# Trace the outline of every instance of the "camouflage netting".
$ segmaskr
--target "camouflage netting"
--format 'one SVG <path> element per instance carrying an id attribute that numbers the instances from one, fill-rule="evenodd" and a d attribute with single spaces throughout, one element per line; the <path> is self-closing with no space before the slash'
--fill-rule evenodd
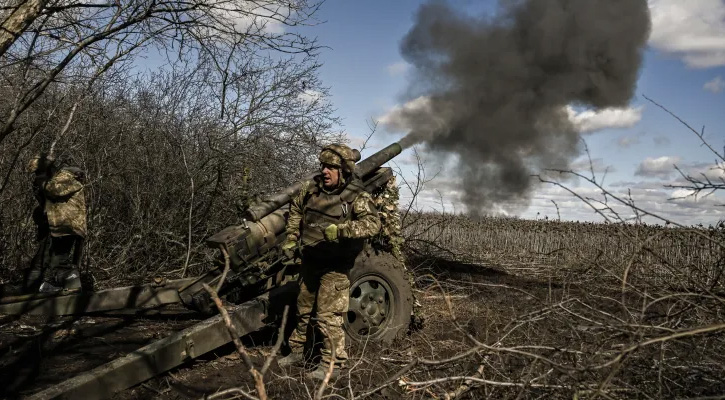
<path id="1" fill-rule="evenodd" d="M 404 243 L 399 205 L 399 189 L 396 182 L 396 178 L 394 176 L 389 179 L 387 183 L 380 192 L 374 194 L 373 199 L 378 210 L 382 226 L 380 233 L 374 241 L 374 245 L 385 251 L 389 251 L 400 261 L 400 265 L 404 270 L 412 288 L 414 288 L 415 280 L 412 272 L 406 266 L 406 259 L 402 251 L 402 247 Z M 422 327 L 423 319 L 420 310 L 421 306 L 413 291 L 413 314 L 411 317 L 411 328 L 416 329 Z"/>
<path id="2" fill-rule="evenodd" d="M 399 209 L 399 191 L 397 186 L 395 177 L 391 177 L 383 188 L 381 192 L 374 197 L 375 204 L 378 208 L 382 226 L 379 238 L 375 241 L 382 249 L 389 251 L 404 264 L 405 260 L 401 250 L 404 241 L 401 230 L 401 223 Z"/>

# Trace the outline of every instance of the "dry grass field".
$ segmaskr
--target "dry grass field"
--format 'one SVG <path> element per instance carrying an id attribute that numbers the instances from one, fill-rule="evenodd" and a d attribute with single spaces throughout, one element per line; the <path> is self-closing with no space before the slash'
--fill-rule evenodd
<path id="1" fill-rule="evenodd" d="M 548 220 L 531 220 L 503 217 L 487 217 L 473 218 L 463 215 L 420 213 L 409 215 L 405 233 L 409 243 L 435 244 L 453 255 L 478 261 L 506 263 L 540 264 L 546 266 L 569 265 L 579 259 L 597 257 L 608 259 L 615 259 L 636 253 L 640 261 L 654 266 L 675 265 L 698 268 L 706 268 L 717 262 L 722 255 L 722 247 L 718 244 L 722 239 L 722 227 L 666 228 L 656 225 L 610 224 Z"/>

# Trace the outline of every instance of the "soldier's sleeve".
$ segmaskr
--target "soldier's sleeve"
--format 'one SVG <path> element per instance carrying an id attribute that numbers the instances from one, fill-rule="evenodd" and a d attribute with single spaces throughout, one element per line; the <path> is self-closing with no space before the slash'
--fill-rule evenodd
<path id="1" fill-rule="evenodd" d="M 83 186 L 76 178 L 72 172 L 65 170 L 61 170 L 44 184 L 44 191 L 47 196 L 51 198 L 63 198 L 71 195 L 81 190 Z"/>
<path id="2" fill-rule="evenodd" d="M 352 206 L 353 219 L 349 222 L 338 225 L 341 237 L 358 239 L 371 237 L 377 234 L 381 228 L 381 222 L 372 198 L 369 193 L 364 192 L 355 199 Z"/>
<path id="3" fill-rule="evenodd" d="M 290 203 L 289 212 L 286 227 L 287 241 L 298 241 L 300 234 L 300 228 L 303 214 L 304 198 L 308 190 L 309 182 L 304 182 L 298 195 L 293 198 Z"/>

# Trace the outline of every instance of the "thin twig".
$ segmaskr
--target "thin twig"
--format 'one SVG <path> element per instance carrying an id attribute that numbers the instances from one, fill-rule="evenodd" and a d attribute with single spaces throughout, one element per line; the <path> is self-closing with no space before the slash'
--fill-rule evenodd
<path id="1" fill-rule="evenodd" d="M 203 400 L 214 400 L 223 398 L 227 398 L 228 395 L 241 396 L 246 398 L 249 400 L 260 400 L 260 399 L 245 391 L 240 388 L 231 388 L 212 394 L 213 395 L 204 396 Z"/>
<path id="2" fill-rule="evenodd" d="M 707 147 L 710 151 L 723 161 L 725 161 L 725 154 L 721 154 L 716 150 L 705 140 L 704 135 L 704 128 L 700 133 L 692 127 L 690 125 L 664 106 L 660 104 L 643 94 L 644 98 L 663 110 L 669 114 L 676 119 L 691 131 L 700 139 L 703 145 Z"/>
<path id="3" fill-rule="evenodd" d="M 187 252 L 184 265 L 181 274 L 181 278 L 184 278 L 188 267 L 191 253 L 192 239 L 192 220 L 194 200 L 195 189 L 193 176 L 190 171 L 186 158 L 184 150 L 182 145 L 180 147 L 182 155 L 182 159 L 188 176 L 190 181 L 190 201 L 188 214 L 187 227 L 187 233 L 188 237 L 187 246 Z M 217 292 L 221 287 L 221 283 L 224 282 L 220 280 L 220 283 L 217 287 Z"/>
<path id="4" fill-rule="evenodd" d="M 285 328 L 288 316 L 289 305 L 285 305 L 281 322 L 278 332 L 277 340 L 276 341 L 260 372 L 264 376 L 275 358 L 284 340 L 284 336 Z"/>
<path id="5" fill-rule="evenodd" d="M 526 387 L 556 389 L 569 389 L 569 386 L 557 385 L 538 384 L 515 382 L 508 382 L 494 381 L 473 376 L 451 376 L 449 377 L 445 377 L 433 379 L 425 381 L 405 381 L 400 384 L 404 386 L 425 386 L 439 383 L 443 383 L 463 380 L 464 381 L 475 382 L 489 385 L 513 387 Z"/>
<path id="6" fill-rule="evenodd" d="M 215 290 L 211 288 L 208 284 L 204 283 L 203 288 L 210 294 L 223 318 L 229 333 L 236 347 L 239 354 L 240 354 L 255 382 L 255 386 L 260 400 L 266 400 L 267 396 L 262 374 L 255 368 L 249 355 L 242 343 L 227 311 L 224 307 L 220 298 Z"/>
<path id="7" fill-rule="evenodd" d="M 322 382 L 315 395 L 314 400 L 321 400 L 325 390 L 329 382 L 335 367 L 336 351 L 335 345 L 331 338 L 329 334 L 324 327 L 320 326 L 319 325 L 319 329 L 322 330 L 330 346 L 331 354 L 326 374 Z"/>
<path id="8" fill-rule="evenodd" d="M 220 291 L 225 281 L 227 275 L 230 269 L 230 258 L 227 250 L 226 247 L 221 247 L 221 251 L 223 255 L 225 263 L 225 266 L 216 288 L 217 293 Z"/>

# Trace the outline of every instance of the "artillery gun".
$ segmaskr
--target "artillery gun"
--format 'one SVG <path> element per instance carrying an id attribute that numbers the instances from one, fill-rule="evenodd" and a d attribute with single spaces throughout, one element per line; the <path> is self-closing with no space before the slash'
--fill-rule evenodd
<path id="1" fill-rule="evenodd" d="M 280 248 L 285 239 L 285 228 L 289 201 L 300 191 L 302 181 L 276 193 L 262 202 L 249 208 L 241 225 L 228 227 L 207 239 L 207 245 L 220 250 L 219 262 L 202 276 L 86 293 L 37 294 L 0 298 L 0 314 L 74 315 L 135 309 L 143 312 L 164 305 L 178 303 L 205 314 L 212 314 L 215 310 L 203 285 L 215 286 L 221 298 L 234 305 L 229 311 L 237 335 L 242 336 L 259 330 L 278 321 L 285 305 L 294 305 L 298 286 L 294 277 L 296 265 L 281 254 Z M 221 316 L 216 315 L 120 358 L 33 395 L 33 399 L 68 398 L 105 398 L 227 344 L 233 339 Z M 357 258 L 349 274 L 351 286 L 349 311 L 345 317 L 344 326 L 349 339 L 389 342 L 407 331 L 413 307 L 412 289 L 402 262 L 389 252 L 380 240 L 370 240 Z M 376 198 L 381 195 L 392 176 L 392 170 L 381 166 L 403 151 L 397 142 L 356 164 L 356 173 L 362 180 L 365 189 Z M 304 179 L 312 179 L 317 174 L 311 174 Z"/>

